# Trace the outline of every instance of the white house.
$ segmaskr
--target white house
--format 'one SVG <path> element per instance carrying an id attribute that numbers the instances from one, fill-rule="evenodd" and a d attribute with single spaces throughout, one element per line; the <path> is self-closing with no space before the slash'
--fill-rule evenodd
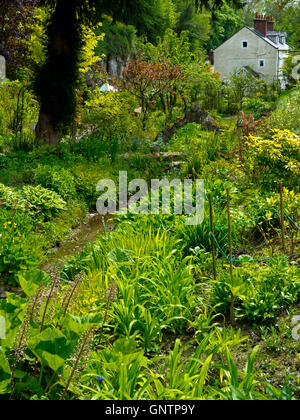
<path id="1" fill-rule="evenodd" d="M 214 70 L 220 73 L 221 77 L 227 78 L 236 70 L 247 69 L 251 68 L 253 72 L 268 82 L 279 81 L 282 88 L 285 88 L 285 81 L 281 70 L 285 59 L 288 55 L 290 47 L 286 42 L 286 33 L 274 30 L 274 22 L 273 17 L 261 16 L 256 14 L 253 28 L 247 27 L 243 28 L 213 51 Z"/>

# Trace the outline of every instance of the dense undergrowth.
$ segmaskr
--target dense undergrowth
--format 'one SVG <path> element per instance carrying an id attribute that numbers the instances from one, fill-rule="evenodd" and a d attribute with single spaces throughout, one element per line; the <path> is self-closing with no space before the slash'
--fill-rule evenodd
<path id="1" fill-rule="evenodd" d="M 57 147 L 34 146 L 27 142 L 28 150 L 11 143 L 9 133 L 1 136 L 0 175 L 0 271 L 2 284 L 21 287 L 21 293 L 9 293 L 0 303 L 0 314 L 6 325 L 6 335 L 0 336 L 0 398 L 24 399 L 291 399 L 299 397 L 299 381 L 297 377 L 299 344 L 292 336 L 292 317 L 299 301 L 300 286 L 299 267 L 299 148 L 300 142 L 298 128 L 299 91 L 294 90 L 272 114 L 254 122 L 245 116 L 244 132 L 237 128 L 237 120 L 216 117 L 221 129 L 213 134 L 197 124 L 187 125 L 173 136 L 167 151 L 182 152 L 180 167 L 174 167 L 157 152 L 157 147 L 167 149 L 164 144 L 153 145 L 157 126 L 145 136 L 129 135 L 110 142 L 107 133 L 96 130 L 76 140 L 67 138 Z M 55 277 L 38 269 L 52 247 L 61 243 L 88 211 L 94 212 L 97 198 L 96 184 L 102 178 L 117 180 L 120 170 L 126 170 L 129 178 L 200 178 L 205 179 L 205 220 L 200 226 L 186 226 L 184 216 L 166 215 L 115 215 L 113 232 L 107 230 L 81 252 L 65 262 Z M 217 277 L 213 277 L 208 197 L 211 193 L 213 202 L 215 234 L 217 242 Z M 231 199 L 232 232 L 234 271 L 231 277 L 228 262 L 229 245 L 227 223 L 227 188 Z M 282 247 L 279 183 L 283 183 L 283 200 L 285 212 L 285 251 Z M 291 360 L 285 370 L 281 367 L 283 353 Z M 229 323 L 230 309 L 233 305 L 235 325 Z"/>

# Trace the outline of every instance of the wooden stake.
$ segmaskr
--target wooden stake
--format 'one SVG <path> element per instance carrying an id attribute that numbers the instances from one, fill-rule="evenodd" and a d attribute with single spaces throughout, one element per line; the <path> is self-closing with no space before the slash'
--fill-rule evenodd
<path id="1" fill-rule="evenodd" d="M 216 271 L 216 262 L 215 243 L 214 236 L 213 219 L 213 209 L 212 196 L 210 193 L 209 197 L 210 209 L 210 225 L 211 237 L 212 251 L 213 267 L 213 271 L 214 279 L 215 281 L 217 276 Z"/>
<path id="2" fill-rule="evenodd" d="M 230 268 L 230 273 L 232 285 L 233 285 L 233 272 L 232 251 L 232 241 L 231 222 L 230 201 L 229 189 L 227 189 L 227 202 L 228 222 L 228 228 L 229 248 Z M 231 300 L 230 313 L 230 317 L 231 325 L 234 325 L 235 321 L 234 312 L 234 296 L 232 292 L 231 293 Z"/>
<path id="3" fill-rule="evenodd" d="M 284 253 L 286 252 L 285 241 L 285 232 L 284 219 L 284 215 L 283 198 L 283 186 L 281 181 L 280 183 L 280 208 L 281 226 L 281 232 L 282 246 Z"/>

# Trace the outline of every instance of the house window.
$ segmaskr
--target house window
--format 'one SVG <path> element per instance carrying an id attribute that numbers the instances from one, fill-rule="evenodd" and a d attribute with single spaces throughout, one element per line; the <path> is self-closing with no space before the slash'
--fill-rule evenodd
<path id="1" fill-rule="evenodd" d="M 248 48 L 248 41 L 242 41 L 242 48 Z"/>
<path id="2" fill-rule="evenodd" d="M 265 60 L 264 59 L 260 59 L 258 62 L 258 67 L 260 68 L 264 68 L 265 66 Z"/>

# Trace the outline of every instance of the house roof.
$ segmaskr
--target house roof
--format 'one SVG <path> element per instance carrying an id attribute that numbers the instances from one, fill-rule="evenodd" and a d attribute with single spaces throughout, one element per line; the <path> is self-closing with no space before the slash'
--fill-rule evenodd
<path id="1" fill-rule="evenodd" d="M 260 32 L 256 29 L 254 28 L 246 27 L 262 39 L 269 43 L 271 45 L 275 48 L 279 50 L 284 50 L 288 51 L 290 48 L 287 43 L 283 44 L 277 44 L 275 43 L 266 36 L 265 36 Z M 273 35 L 285 35 L 287 34 L 277 31 L 268 31 L 267 34 L 268 35 L 272 36 Z"/>
<path id="2" fill-rule="evenodd" d="M 221 45 L 214 49 L 214 52 L 234 36 L 242 30 L 246 28 L 266 42 L 273 47 L 278 50 L 282 51 L 282 50 L 286 51 L 290 50 L 290 46 L 287 44 L 277 44 L 272 41 L 266 36 L 265 36 L 260 32 L 254 28 L 251 28 L 247 26 L 245 26 L 221 44 Z M 285 33 L 274 31 L 269 31 L 267 32 L 271 35 L 280 34 L 284 35 Z"/>
<path id="3" fill-rule="evenodd" d="M 267 34 L 268 35 L 275 35 L 282 36 L 286 36 L 286 32 L 276 31 L 269 31 L 268 29 Z"/>

